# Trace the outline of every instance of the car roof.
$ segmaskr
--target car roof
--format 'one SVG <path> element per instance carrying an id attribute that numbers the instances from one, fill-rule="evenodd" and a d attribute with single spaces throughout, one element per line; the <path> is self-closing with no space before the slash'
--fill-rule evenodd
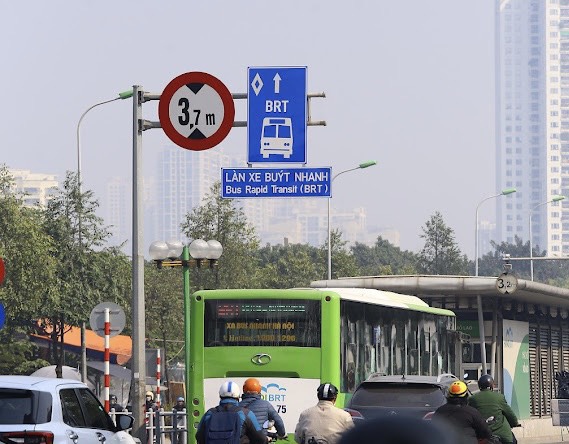
<path id="1" fill-rule="evenodd" d="M 373 373 L 361 384 L 378 382 L 385 383 L 418 383 L 438 385 L 447 385 L 459 379 L 455 376 L 447 373 L 436 376 L 416 375 L 385 375 Z"/>
<path id="2" fill-rule="evenodd" d="M 78 387 L 87 387 L 84 383 L 75 380 L 45 377 L 26 376 L 18 375 L 0 375 L 0 387 L 39 389 L 47 390 L 52 389 L 64 384 L 67 385 L 74 385 Z"/>

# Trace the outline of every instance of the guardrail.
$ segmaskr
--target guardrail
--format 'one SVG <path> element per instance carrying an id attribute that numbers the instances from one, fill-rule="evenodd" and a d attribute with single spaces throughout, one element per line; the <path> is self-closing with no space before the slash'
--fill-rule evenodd
<path id="1" fill-rule="evenodd" d="M 147 412 L 145 420 L 147 435 L 147 444 L 185 444 L 187 441 L 186 432 L 187 434 L 187 413 L 185 409 L 181 411 L 174 410 L 170 411 L 166 411 L 162 408 L 155 411 L 151 410 Z M 116 416 L 124 414 L 133 414 L 128 411 L 117 412 L 113 409 L 108 413 L 116 425 Z"/>

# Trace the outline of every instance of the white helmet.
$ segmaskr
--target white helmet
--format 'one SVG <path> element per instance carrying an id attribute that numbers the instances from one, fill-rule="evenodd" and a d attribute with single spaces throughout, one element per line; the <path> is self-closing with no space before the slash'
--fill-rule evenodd
<path id="1" fill-rule="evenodd" d="M 231 381 L 225 381 L 221 386 L 219 390 L 219 394 L 220 398 L 232 398 L 239 399 L 241 394 L 239 385 Z"/>

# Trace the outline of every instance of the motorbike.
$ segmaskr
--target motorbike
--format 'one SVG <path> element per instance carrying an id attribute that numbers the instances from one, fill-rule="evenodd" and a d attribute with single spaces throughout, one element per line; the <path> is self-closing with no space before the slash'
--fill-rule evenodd
<path id="1" fill-rule="evenodd" d="M 263 424 L 262 426 L 263 430 L 266 434 L 269 439 L 269 442 L 273 442 L 279 439 L 287 440 L 289 438 L 287 437 L 279 437 L 276 429 L 274 425 L 274 421 L 270 420 L 266 420 Z"/>

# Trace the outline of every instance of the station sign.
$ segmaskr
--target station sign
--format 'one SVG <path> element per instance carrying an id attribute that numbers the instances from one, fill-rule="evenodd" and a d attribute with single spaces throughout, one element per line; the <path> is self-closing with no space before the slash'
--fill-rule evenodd
<path id="1" fill-rule="evenodd" d="M 331 167 L 324 167 L 314 168 L 303 167 L 299 168 L 222 168 L 222 198 L 291 197 L 331 197 Z"/>
<path id="2" fill-rule="evenodd" d="M 248 67 L 248 90 L 247 94 L 248 110 L 247 115 L 248 163 L 297 163 L 306 164 L 307 116 L 307 88 L 306 83 L 307 67 Z"/>

